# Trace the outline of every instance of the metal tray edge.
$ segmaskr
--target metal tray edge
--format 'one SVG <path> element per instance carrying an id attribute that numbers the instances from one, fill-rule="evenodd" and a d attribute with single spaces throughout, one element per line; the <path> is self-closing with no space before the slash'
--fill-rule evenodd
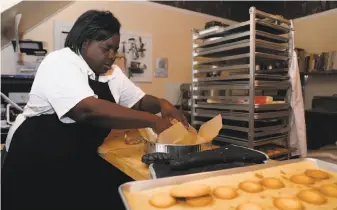
<path id="1" fill-rule="evenodd" d="M 162 178 L 154 180 L 150 180 L 134 181 L 125 183 L 119 186 L 118 190 L 123 202 L 127 209 L 129 209 L 126 199 L 123 192 L 127 188 L 139 185 L 143 185 L 151 182 L 151 186 L 147 188 L 147 189 L 165 186 L 167 185 L 171 185 L 172 183 L 177 184 L 183 183 L 189 181 L 195 181 L 195 180 L 225 175 L 231 174 L 235 174 L 264 169 L 276 166 L 280 166 L 288 164 L 295 163 L 308 160 L 312 162 L 319 168 L 332 171 L 337 172 L 337 164 L 330 163 L 328 162 L 313 158 L 300 158 L 300 159 L 281 161 L 283 162 L 268 162 L 265 164 L 256 165 L 239 168 L 221 170 L 217 171 L 199 173 L 165 178 Z"/>

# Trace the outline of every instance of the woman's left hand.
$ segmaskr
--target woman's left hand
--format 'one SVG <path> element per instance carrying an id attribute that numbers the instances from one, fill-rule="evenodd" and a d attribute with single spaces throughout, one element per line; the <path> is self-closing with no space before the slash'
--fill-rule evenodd
<path id="1" fill-rule="evenodd" d="M 189 126 L 188 122 L 185 116 L 170 103 L 167 101 L 163 99 L 162 98 L 160 102 L 161 108 L 161 114 L 163 118 L 173 118 L 181 122 L 187 127 Z"/>

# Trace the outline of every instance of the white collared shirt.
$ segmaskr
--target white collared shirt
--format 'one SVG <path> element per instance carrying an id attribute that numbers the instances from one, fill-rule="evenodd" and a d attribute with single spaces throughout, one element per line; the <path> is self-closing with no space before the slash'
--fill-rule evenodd
<path id="1" fill-rule="evenodd" d="M 70 48 L 63 48 L 63 49 L 50 53 L 42 62 L 38 70 L 30 93 L 30 97 L 23 113 L 26 117 L 30 117 L 45 114 L 52 114 L 56 113 L 61 121 L 65 123 L 73 123 L 73 120 L 65 116 L 71 108 L 84 99 L 92 96 L 97 97 L 89 85 L 88 78 L 95 80 L 95 74 L 82 57 L 73 52 Z M 117 104 L 130 108 L 140 100 L 145 95 L 143 91 L 130 81 L 118 67 L 114 65 L 109 75 L 99 76 L 98 82 L 108 82 L 112 94 Z"/>
<path id="2" fill-rule="evenodd" d="M 95 74 L 82 57 L 75 53 L 69 48 L 64 48 L 60 50 L 52 52 L 43 60 L 38 69 L 31 89 L 28 102 L 21 116 L 17 117 L 16 121 L 12 127 L 7 137 L 6 144 L 7 149 L 14 132 L 22 123 L 28 117 L 38 116 L 46 114 L 52 114 L 56 113 L 61 122 L 66 123 L 74 123 L 75 121 L 70 118 L 65 116 L 72 108 L 82 100 L 88 97 L 97 97 L 89 85 L 88 78 L 95 80 Z M 136 104 L 140 99 L 144 97 L 145 93 L 128 79 L 118 66 L 113 65 L 112 70 L 103 76 L 99 76 L 98 81 L 103 82 L 108 82 L 110 90 L 117 104 L 130 108 Z"/>

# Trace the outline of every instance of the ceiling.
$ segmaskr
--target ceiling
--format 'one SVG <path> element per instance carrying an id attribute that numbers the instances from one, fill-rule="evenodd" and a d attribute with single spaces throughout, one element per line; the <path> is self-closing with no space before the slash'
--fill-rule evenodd
<path id="1" fill-rule="evenodd" d="M 52 15 L 71 3 L 71 1 L 21 1 L 13 6 L 6 10 L 1 13 L 1 48 L 7 45 L 14 37 L 15 31 L 14 27 L 15 23 L 15 18 L 16 14 L 22 14 L 22 18 L 20 22 L 19 29 L 20 36 L 25 32 L 35 26 L 41 22 L 45 19 Z M 38 7 L 38 12 L 36 11 Z"/>
<path id="2" fill-rule="evenodd" d="M 207 14 L 224 18 L 237 21 L 244 21 L 249 19 L 249 8 L 254 5 L 257 9 L 268 13 L 281 15 L 288 19 L 293 19 L 317 13 L 331 9 L 337 8 L 337 1 L 153 1 L 158 3 L 172 6 L 193 11 Z"/>

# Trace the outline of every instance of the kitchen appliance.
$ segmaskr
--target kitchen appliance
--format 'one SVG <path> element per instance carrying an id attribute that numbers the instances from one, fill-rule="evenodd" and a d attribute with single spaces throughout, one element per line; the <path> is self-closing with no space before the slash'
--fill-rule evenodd
<path id="1" fill-rule="evenodd" d="M 4 143 L 7 137 L 8 131 L 18 115 L 23 112 L 23 107 L 27 104 L 29 97 L 29 93 L 34 79 L 34 75 L 1 75 L 1 143 Z"/>
<path id="2" fill-rule="evenodd" d="M 337 123 L 337 95 L 332 96 L 314 96 L 312 102 L 312 110 L 305 110 L 305 115 L 307 138 L 307 145 L 309 150 L 314 150 L 329 145 L 335 145 L 336 149 L 337 137 L 337 131 L 336 127 Z"/>
<path id="3" fill-rule="evenodd" d="M 23 112 L 23 110 L 24 106 L 28 103 L 29 95 L 29 93 L 9 93 L 9 97 L 8 98 L 12 101 L 6 105 L 6 120 L 9 125 L 12 125 L 19 114 Z"/>
<path id="4" fill-rule="evenodd" d="M 3 100 L 7 102 L 7 103 L 6 107 L 5 104 L 1 104 L 1 138 L 2 144 L 6 139 L 7 135 L 11 126 L 14 122 L 18 114 L 22 113 L 23 109 L 23 107 L 25 103 L 20 105 L 16 103 L 18 101 L 14 100 L 13 102 L 13 96 L 11 97 L 12 96 L 7 97 L 5 94 L 1 93 L 1 98 L 2 96 Z M 28 101 L 27 99 L 26 104 Z"/>
<path id="5" fill-rule="evenodd" d="M 334 112 L 336 113 L 337 111 L 337 94 L 332 95 L 334 96 L 314 96 L 312 102 L 312 109 L 316 111 Z"/>
<path id="6" fill-rule="evenodd" d="M 167 153 L 174 155 L 179 156 L 190 153 L 194 152 L 198 152 L 202 151 L 202 144 L 188 145 L 182 145 L 166 144 L 151 142 L 144 139 L 144 153 L 146 154 L 158 152 Z"/>
<path id="7" fill-rule="evenodd" d="M 9 93 L 9 94 L 8 98 L 5 94 L 1 93 L 2 98 L 7 102 L 6 109 L 2 103 L 1 111 L 1 115 L 4 115 L 3 114 L 3 111 L 5 111 L 5 115 L 3 120 L 3 116 L 2 117 L 1 121 L 4 126 L 5 127 L 9 126 L 13 124 L 17 116 L 18 115 L 23 112 L 23 109 L 25 105 L 28 101 L 29 95 L 28 93 Z"/>
<path id="8" fill-rule="evenodd" d="M 17 69 L 18 73 L 31 74 L 35 74 L 39 66 L 46 55 L 47 54 L 47 50 L 43 49 L 43 43 L 39 41 L 23 40 L 19 40 L 17 45 L 17 41 L 13 40 L 12 43 L 14 50 L 17 54 L 20 53 L 18 56 L 16 64 Z"/>

